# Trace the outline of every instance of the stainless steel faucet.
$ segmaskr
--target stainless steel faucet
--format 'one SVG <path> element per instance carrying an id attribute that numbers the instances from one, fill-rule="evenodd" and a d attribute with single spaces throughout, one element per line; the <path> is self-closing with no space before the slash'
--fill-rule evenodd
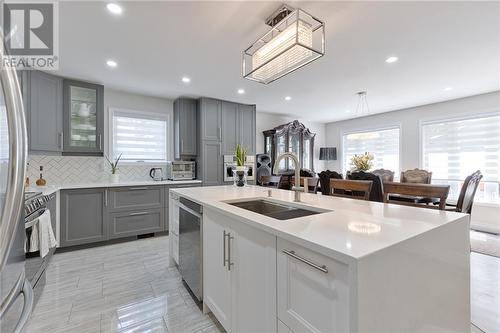
<path id="1" fill-rule="evenodd" d="M 285 158 L 289 158 L 293 160 L 295 169 L 295 186 L 291 190 L 295 191 L 294 200 L 296 202 L 300 202 L 300 193 L 303 189 L 300 186 L 300 167 L 298 158 L 293 154 L 288 152 L 280 155 L 276 158 L 275 164 L 273 170 L 273 174 L 278 174 L 280 161 Z"/>

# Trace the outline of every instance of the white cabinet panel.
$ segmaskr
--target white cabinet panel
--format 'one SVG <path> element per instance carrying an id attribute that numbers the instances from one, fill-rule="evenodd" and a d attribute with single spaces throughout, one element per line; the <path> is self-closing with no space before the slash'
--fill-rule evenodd
<path id="1" fill-rule="evenodd" d="M 235 264 L 231 266 L 232 304 L 232 332 L 276 332 L 277 319 L 276 314 L 276 237 L 270 234 L 235 221 L 232 225 L 234 235 L 230 242 L 230 261 Z"/>
<path id="2" fill-rule="evenodd" d="M 293 243 L 278 238 L 277 245 L 277 274 L 278 296 L 278 318 L 294 332 L 349 332 L 349 273 L 347 265 L 309 250 Z M 286 254 L 282 251 L 293 251 L 295 255 L 305 260 L 304 262 Z M 328 272 L 317 269 L 324 265 Z M 309 264 L 319 266 L 314 267 Z"/>
<path id="3" fill-rule="evenodd" d="M 170 241 L 169 244 L 169 248 L 171 256 L 177 265 L 179 264 L 179 208 L 178 201 L 179 203 L 178 197 L 174 195 L 170 195 L 169 204 L 169 220 L 168 218 L 169 224 L 168 228 L 169 232 L 169 237 Z"/>
<path id="4" fill-rule="evenodd" d="M 212 311 L 223 327 L 230 332 L 231 296 L 230 272 L 227 268 L 227 264 L 225 260 L 227 253 L 226 241 L 224 236 L 224 232 L 231 232 L 219 215 L 215 214 L 208 210 L 204 210 L 203 221 L 203 299 L 205 303 Z"/>

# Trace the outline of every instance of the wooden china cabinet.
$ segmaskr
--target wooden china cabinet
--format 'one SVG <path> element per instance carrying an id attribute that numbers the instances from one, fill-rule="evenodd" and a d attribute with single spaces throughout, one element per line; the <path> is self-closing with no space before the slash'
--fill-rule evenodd
<path id="1" fill-rule="evenodd" d="M 281 125 L 269 130 L 263 131 L 264 139 L 264 152 L 271 157 L 271 167 L 273 167 L 277 156 L 285 152 L 290 152 L 294 154 L 299 158 L 300 164 L 300 168 L 314 172 L 313 157 L 315 132 L 313 133 L 301 123 L 297 119 L 289 123 Z M 280 173 L 290 171 L 293 166 L 293 162 L 289 159 L 285 159 L 280 162 Z"/>

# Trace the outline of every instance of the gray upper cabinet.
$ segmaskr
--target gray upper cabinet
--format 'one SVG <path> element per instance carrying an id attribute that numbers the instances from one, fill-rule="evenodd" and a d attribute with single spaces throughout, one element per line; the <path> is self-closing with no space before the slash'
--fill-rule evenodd
<path id="1" fill-rule="evenodd" d="M 199 114 L 200 140 L 212 140 L 221 141 L 221 112 L 220 101 L 208 98 L 201 98 L 199 102 Z"/>
<path id="2" fill-rule="evenodd" d="M 240 104 L 238 107 L 239 111 L 238 116 L 239 114 L 239 143 L 243 145 L 249 155 L 253 155 L 256 154 L 256 109 L 255 105 L 246 105 Z"/>
<path id="3" fill-rule="evenodd" d="M 230 155 L 234 154 L 235 148 L 238 143 L 240 143 L 239 136 L 239 127 L 238 108 L 238 104 L 224 101 L 221 103 L 222 107 L 222 123 L 221 121 L 222 135 L 221 141 L 222 147 L 222 154 L 226 155 Z"/>
<path id="4" fill-rule="evenodd" d="M 64 141 L 64 154 L 73 155 L 83 154 L 84 155 L 102 155 L 104 144 L 104 86 L 85 82 L 64 79 L 63 84 L 63 107 Z"/>
<path id="5" fill-rule="evenodd" d="M 107 240 L 108 236 L 107 224 L 105 217 L 107 202 L 107 190 L 102 188 L 67 190 L 61 191 L 60 212 L 60 238 L 61 246 L 70 246 L 90 243 Z"/>
<path id="6" fill-rule="evenodd" d="M 197 159 L 198 174 L 202 181 L 204 186 L 211 185 L 219 185 L 223 184 L 223 155 L 233 155 L 237 144 L 242 144 L 249 154 L 255 154 L 256 126 L 256 118 L 255 105 L 247 105 L 224 101 L 220 101 L 207 98 L 201 98 L 198 105 L 199 149 Z"/>
<path id="7" fill-rule="evenodd" d="M 197 101 L 192 99 L 180 98 L 174 101 L 174 159 L 180 159 L 184 156 L 196 156 L 197 152 Z"/>
<path id="8" fill-rule="evenodd" d="M 218 141 L 203 141 L 201 145 L 201 177 L 203 181 L 203 185 L 206 186 L 219 185 L 223 183 L 223 175 L 222 171 L 223 161 L 222 156 L 220 153 L 221 147 L 221 143 Z"/>
<path id="9" fill-rule="evenodd" d="M 60 153 L 63 149 L 63 113 L 62 78 L 39 71 L 27 71 L 23 78 L 23 92 L 25 96 L 25 103 L 28 126 L 29 148 L 30 152 L 53 152 Z"/>

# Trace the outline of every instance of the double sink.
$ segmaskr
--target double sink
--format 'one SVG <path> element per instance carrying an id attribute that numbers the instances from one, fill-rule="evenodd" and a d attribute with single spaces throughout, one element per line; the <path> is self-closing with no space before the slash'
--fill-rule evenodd
<path id="1" fill-rule="evenodd" d="M 226 201 L 228 204 L 266 216 L 280 220 L 286 220 L 329 212 L 328 210 L 301 205 L 288 203 L 288 202 L 258 198 L 252 198 L 254 199 L 249 199 Z"/>

